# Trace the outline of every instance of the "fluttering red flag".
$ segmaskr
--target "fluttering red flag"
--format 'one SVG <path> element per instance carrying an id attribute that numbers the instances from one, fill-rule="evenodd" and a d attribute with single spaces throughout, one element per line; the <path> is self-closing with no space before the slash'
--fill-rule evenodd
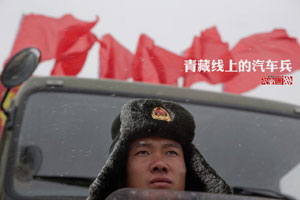
<path id="1" fill-rule="evenodd" d="M 184 78 L 184 86 L 188 87 L 192 85 L 193 83 L 201 81 L 205 81 L 213 84 L 220 83 L 227 81 L 233 78 L 237 74 L 229 71 L 229 61 L 231 58 L 229 48 L 227 43 L 222 42 L 221 38 L 215 26 L 202 32 L 200 37 L 196 36 L 191 47 L 184 52 L 185 59 L 196 60 L 196 70 L 186 72 Z M 199 64 L 199 60 L 204 61 Z"/>
<path id="2" fill-rule="evenodd" d="M 184 58 L 155 45 L 153 40 L 144 34 L 142 34 L 139 39 L 138 46 L 133 60 L 132 73 L 134 81 L 139 81 L 151 83 L 165 84 L 177 86 L 178 82 L 178 78 L 183 76 L 184 70 Z"/>
<path id="3" fill-rule="evenodd" d="M 205 81 L 213 84 L 220 83 L 224 83 L 224 90 L 227 92 L 239 93 L 247 91 L 256 87 L 261 83 L 261 77 L 268 75 L 279 75 L 283 74 L 290 73 L 300 68 L 300 48 L 296 39 L 289 37 L 284 30 L 275 30 L 270 33 L 257 34 L 241 40 L 230 53 L 227 43 L 222 42 L 219 34 L 216 28 L 213 27 L 202 32 L 200 37 L 195 37 L 192 46 L 184 52 L 184 56 L 180 56 L 155 45 L 152 39 L 145 35 L 141 35 L 135 55 L 131 54 L 128 50 L 115 40 L 112 36 L 108 35 L 104 36 L 101 41 L 100 58 L 101 67 L 100 78 L 111 78 L 125 80 L 131 77 L 136 81 L 140 81 L 154 83 L 177 85 L 179 77 L 184 77 L 184 86 L 189 88 L 194 82 Z M 82 68 L 86 59 L 89 50 L 97 40 L 96 36 L 91 32 L 92 27 L 98 22 L 98 18 L 92 22 L 86 22 L 78 20 L 70 15 L 66 15 L 60 18 L 53 18 L 40 15 L 29 14 L 23 17 L 22 22 L 11 53 L 10 57 L 23 48 L 31 47 L 35 47 L 41 50 L 42 54 L 41 61 L 52 59 L 56 59 L 55 65 L 50 75 L 69 75 L 74 76 L 78 74 Z M 292 70 L 282 70 L 270 71 L 269 74 L 265 71 L 254 70 L 247 72 L 229 72 L 238 70 L 240 60 L 249 61 L 275 61 L 279 69 L 279 65 L 282 61 L 289 62 L 292 66 Z M 195 72 L 187 71 L 184 61 L 189 60 L 197 61 Z M 201 65 L 200 61 L 206 60 L 209 62 L 210 72 L 204 72 L 207 66 Z M 229 60 L 233 60 L 233 65 L 229 65 Z"/>
<path id="4" fill-rule="evenodd" d="M 250 90 L 255 88 L 261 84 L 263 77 L 275 75 L 274 76 L 290 73 L 296 70 L 300 69 L 300 47 L 296 39 L 289 37 L 285 30 L 280 29 L 267 33 L 255 34 L 249 37 L 243 39 L 238 42 L 236 46 L 232 49 L 231 54 L 236 63 L 237 66 L 239 66 L 239 62 L 245 62 L 245 60 L 250 61 L 250 68 L 249 72 L 239 72 L 238 75 L 231 80 L 224 83 L 224 91 L 234 93 L 242 93 Z M 291 71 L 286 70 L 288 69 L 281 70 L 282 60 L 286 67 L 287 67 L 290 60 Z M 255 70 L 254 72 L 253 67 Z"/>
<path id="5" fill-rule="evenodd" d="M 99 54 L 100 62 L 100 78 L 108 78 L 121 80 L 125 80 L 130 78 L 131 76 L 132 62 L 133 58 L 133 54 L 123 46 L 117 41 L 109 34 L 106 35 L 101 38 L 100 42 L 101 46 Z"/>
<path id="6" fill-rule="evenodd" d="M 77 42 L 71 47 L 65 51 L 63 51 L 57 54 L 56 61 L 51 73 L 51 75 L 59 75 L 74 76 L 78 74 L 81 70 L 85 62 L 88 52 L 96 41 L 98 40 L 96 36 L 92 33 L 88 33 L 83 36 L 79 37 Z"/>
<path id="7" fill-rule="evenodd" d="M 37 47 L 42 53 L 41 61 L 43 61 L 55 58 L 56 60 L 56 64 L 51 74 L 54 75 L 76 75 L 82 67 L 83 63 L 82 61 L 85 56 L 81 55 L 81 61 L 76 64 L 69 59 L 73 59 L 74 55 L 79 56 L 80 53 L 85 54 L 95 41 L 92 38 L 90 30 L 97 22 L 98 18 L 92 22 L 86 22 L 75 19 L 72 15 L 65 15 L 60 18 L 54 18 L 41 15 L 30 14 L 24 16 L 17 36 L 12 50 L 10 56 L 14 55 L 17 52 L 24 48 L 31 47 Z M 73 63 L 71 70 L 66 68 L 70 67 L 64 63 Z"/>

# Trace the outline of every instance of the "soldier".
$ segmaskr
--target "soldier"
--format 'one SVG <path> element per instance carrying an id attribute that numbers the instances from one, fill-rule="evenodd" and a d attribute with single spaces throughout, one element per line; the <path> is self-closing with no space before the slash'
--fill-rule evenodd
<path id="1" fill-rule="evenodd" d="M 194 136 L 195 125 L 193 117 L 190 112 L 181 106 L 173 102 L 155 99 L 138 99 L 129 102 L 122 107 L 120 113 L 113 123 L 111 132 L 113 140 L 110 150 L 110 156 L 97 177 L 90 187 L 90 192 L 88 200 L 100 200 L 104 199 L 111 193 L 116 190 L 124 187 L 145 188 L 151 189 L 157 188 L 218 193 L 233 193 L 228 184 L 212 169 L 192 143 Z"/>

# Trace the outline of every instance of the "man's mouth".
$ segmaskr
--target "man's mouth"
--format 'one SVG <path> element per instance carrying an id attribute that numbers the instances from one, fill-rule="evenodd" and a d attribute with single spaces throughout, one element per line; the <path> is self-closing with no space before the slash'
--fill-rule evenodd
<path id="1" fill-rule="evenodd" d="M 151 186 L 155 188 L 167 188 L 171 186 L 172 185 L 172 181 L 166 178 L 155 178 L 150 181 L 150 186 Z"/>

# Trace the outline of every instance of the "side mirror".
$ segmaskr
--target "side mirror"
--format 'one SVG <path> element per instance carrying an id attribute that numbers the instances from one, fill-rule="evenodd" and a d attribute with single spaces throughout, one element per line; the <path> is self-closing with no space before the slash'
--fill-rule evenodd
<path id="1" fill-rule="evenodd" d="M 35 48 L 27 48 L 22 50 L 15 55 L 9 60 L 5 66 L 0 78 L 2 83 L 7 89 L 2 99 L 1 104 L 1 108 L 7 117 L 9 116 L 9 113 L 4 109 L 3 105 L 6 98 L 10 89 L 19 85 L 29 78 L 33 73 L 36 68 L 40 62 L 41 54 L 39 50 Z"/>

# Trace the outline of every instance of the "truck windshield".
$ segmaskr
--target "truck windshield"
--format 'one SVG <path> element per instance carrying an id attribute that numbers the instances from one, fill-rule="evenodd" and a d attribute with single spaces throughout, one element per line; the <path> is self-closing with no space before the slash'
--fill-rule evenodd
<path id="1" fill-rule="evenodd" d="M 59 181 L 49 181 L 42 179 L 37 179 L 33 177 L 44 177 L 79 178 L 94 179 L 104 164 L 108 156 L 109 147 L 112 142 L 110 132 L 111 123 L 118 114 L 122 105 L 131 99 L 123 96 L 75 93 L 46 92 L 38 92 L 31 95 L 27 100 L 20 126 L 20 131 L 13 145 L 17 145 L 14 167 L 9 168 L 13 174 L 11 184 L 7 185 L 13 193 L 22 196 L 88 196 L 88 187 L 78 184 L 69 184 Z M 184 100 L 178 101 L 194 115 L 197 127 L 194 143 L 214 169 L 232 186 L 247 187 L 269 189 L 294 196 L 300 198 L 298 190 L 300 173 L 300 124 L 298 119 L 281 116 L 227 108 L 201 105 Z"/>

